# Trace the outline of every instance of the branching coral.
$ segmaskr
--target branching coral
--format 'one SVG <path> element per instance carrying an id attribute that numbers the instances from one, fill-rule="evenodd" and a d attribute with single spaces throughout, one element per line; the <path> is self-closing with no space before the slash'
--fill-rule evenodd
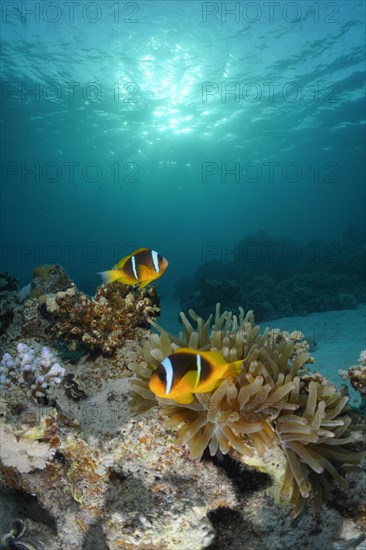
<path id="1" fill-rule="evenodd" d="M 181 314 L 184 331 L 178 339 L 154 325 L 161 333 L 152 335 L 150 344 L 146 343 L 142 349 L 143 362 L 129 365 L 136 375 L 131 382 L 133 411 L 142 412 L 154 406 L 159 406 L 167 427 L 177 430 L 177 443 L 187 445 L 193 458 L 200 459 L 207 446 L 212 456 L 220 450 L 224 454 L 231 452 L 245 463 L 272 474 L 275 484 L 280 484 L 279 500 L 293 503 L 295 516 L 299 514 L 311 493 L 320 498 L 323 488 L 329 488 L 332 480 L 344 485 L 344 481 L 338 470 L 345 465 L 357 464 L 364 454 L 351 451 L 344 447 L 358 439 L 358 435 L 351 425 L 351 420 L 343 411 L 348 399 L 337 392 L 335 387 L 319 375 L 308 374 L 305 365 L 312 360 L 307 352 L 299 353 L 299 346 L 287 336 L 279 338 L 278 332 L 267 329 L 262 334 L 255 324 L 252 312 L 245 314 L 241 308 L 238 317 L 229 312 L 221 313 L 218 304 L 213 329 L 210 331 L 212 316 L 205 322 L 191 310 L 190 315 L 196 325 L 195 329 L 185 315 Z M 235 379 L 228 378 L 213 392 L 195 395 L 195 400 L 186 406 L 171 400 L 158 398 L 149 391 L 148 382 L 152 372 L 164 358 L 178 348 L 187 346 L 198 350 L 207 349 L 219 351 L 228 362 L 243 359 L 242 373 Z"/>
<path id="2" fill-rule="evenodd" d="M 43 347 L 39 352 L 25 344 L 21 342 L 17 344 L 17 352 L 14 357 L 10 353 L 5 353 L 0 362 L 0 386 L 9 387 L 12 385 L 23 388 L 28 395 L 39 401 L 47 395 L 49 387 L 61 383 L 65 370 L 59 363 L 56 357 L 47 347 Z"/>

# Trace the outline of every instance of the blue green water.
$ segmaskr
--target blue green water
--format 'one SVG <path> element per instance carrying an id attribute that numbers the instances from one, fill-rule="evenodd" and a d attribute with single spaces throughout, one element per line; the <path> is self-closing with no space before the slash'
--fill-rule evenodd
<path id="1" fill-rule="evenodd" d="M 364 232 L 365 198 L 364 149 L 365 142 L 364 63 L 365 2 L 361 1 L 233 2 L 157 1 L 135 2 L 1 2 L 2 91 L 1 116 L 2 177 L 1 184 L 1 268 L 16 275 L 23 285 L 30 280 L 32 268 L 42 263 L 60 263 L 83 289 L 92 292 L 100 281 L 95 272 L 111 268 L 116 261 L 141 245 L 155 249 L 168 259 L 171 267 L 158 282 L 160 294 L 170 295 L 178 278 L 190 276 L 207 257 L 225 262 L 238 241 L 247 234 L 263 230 L 272 236 L 285 236 L 300 245 L 310 239 L 337 240 L 350 225 Z"/>

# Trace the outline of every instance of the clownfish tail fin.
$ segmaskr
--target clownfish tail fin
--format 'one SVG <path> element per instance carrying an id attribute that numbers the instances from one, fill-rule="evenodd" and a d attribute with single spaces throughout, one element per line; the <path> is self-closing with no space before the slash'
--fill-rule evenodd
<path id="1" fill-rule="evenodd" d="M 99 276 L 100 274 L 103 280 L 103 283 L 107 285 L 115 281 L 121 277 L 121 275 L 120 271 L 116 270 L 107 270 L 109 271 L 98 272 Z"/>
<path id="2" fill-rule="evenodd" d="M 228 377 L 232 376 L 233 377 L 237 376 L 240 373 L 243 363 L 244 360 L 240 360 L 228 364 L 227 366 L 226 375 Z"/>

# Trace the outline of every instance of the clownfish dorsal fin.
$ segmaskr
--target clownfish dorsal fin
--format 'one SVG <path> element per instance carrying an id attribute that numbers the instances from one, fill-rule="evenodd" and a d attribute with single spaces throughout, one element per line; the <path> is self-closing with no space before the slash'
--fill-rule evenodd
<path id="1" fill-rule="evenodd" d="M 140 253 L 149 249 L 145 248 L 139 248 L 123 258 L 116 264 L 115 269 L 119 269 L 123 268 L 126 263 L 133 257 L 137 256 Z"/>
<path id="2" fill-rule="evenodd" d="M 122 269 L 127 262 L 133 255 L 134 254 L 131 254 L 123 258 L 115 265 L 114 269 Z"/>
<path id="3" fill-rule="evenodd" d="M 219 352 L 215 351 L 203 351 L 205 352 L 200 352 L 201 356 L 215 366 L 221 366 L 227 364 L 227 362 L 224 358 Z"/>

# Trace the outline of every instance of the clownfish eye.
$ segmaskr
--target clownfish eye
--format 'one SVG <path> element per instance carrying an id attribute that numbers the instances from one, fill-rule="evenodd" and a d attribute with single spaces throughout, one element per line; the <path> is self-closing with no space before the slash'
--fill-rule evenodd
<path id="1" fill-rule="evenodd" d="M 163 261 L 163 257 L 159 254 L 158 255 L 158 261 L 161 262 Z"/>

